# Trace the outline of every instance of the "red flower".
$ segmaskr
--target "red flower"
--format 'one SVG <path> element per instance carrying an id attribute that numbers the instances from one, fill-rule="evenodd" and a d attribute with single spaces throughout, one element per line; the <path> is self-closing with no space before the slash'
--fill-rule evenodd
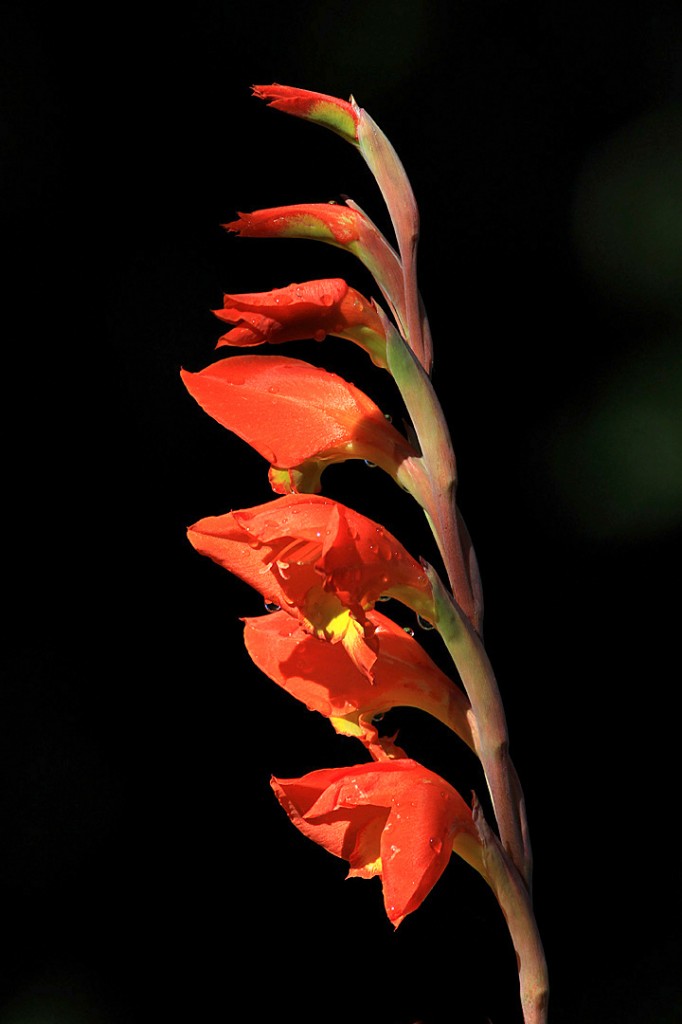
<path id="1" fill-rule="evenodd" d="M 356 146 L 371 170 L 383 195 L 395 230 L 404 277 L 402 291 L 392 293 L 394 299 L 399 294 L 405 301 L 396 303 L 393 308 L 403 328 L 405 337 L 428 373 L 432 358 L 430 333 L 417 287 L 416 268 L 416 249 L 419 232 L 419 218 L 415 197 L 403 166 L 391 143 L 377 124 L 353 99 L 348 102 L 329 96 L 277 84 L 270 86 L 254 86 L 255 95 L 270 102 L 272 106 L 283 111 L 321 124 L 335 131 Z"/>
<path id="2" fill-rule="evenodd" d="M 378 645 L 374 627 L 366 613 L 382 595 L 395 597 L 429 620 L 434 616 L 431 587 L 422 568 L 387 530 L 344 505 L 315 495 L 290 494 L 255 507 L 201 520 L 187 531 L 192 546 L 253 586 L 266 599 L 298 618 L 309 633 L 332 642 L 342 642 L 357 667 L 370 679 Z"/>
<path id="3" fill-rule="evenodd" d="M 292 87 L 274 84 L 267 86 L 252 86 L 253 92 L 256 97 L 266 100 L 272 107 L 302 118 L 322 124 L 339 134 L 352 143 L 356 143 L 357 133 L 357 108 L 351 103 L 328 95 Z"/>
<path id="4" fill-rule="evenodd" d="M 398 475 L 401 462 L 418 454 L 390 423 L 368 396 L 341 377 L 300 360 L 283 356 L 245 355 L 222 360 L 197 373 L 180 372 L 189 392 L 209 415 L 253 446 L 272 466 L 270 477 L 273 488 L 278 494 L 293 491 L 320 491 L 320 475 L 326 465 L 352 458 L 366 459 L 378 465 L 394 477 Z"/>
<path id="5" fill-rule="evenodd" d="M 350 864 L 349 878 L 381 876 L 386 913 L 395 928 L 422 903 L 445 869 L 454 846 L 469 861 L 480 859 L 480 843 L 470 809 L 457 791 L 441 778 L 409 758 L 313 772 L 299 779 L 272 779 L 273 790 L 292 821 L 302 833 Z"/>
<path id="6" fill-rule="evenodd" d="M 247 237 L 271 237 L 314 238 L 340 246 L 349 248 L 360 241 L 367 228 L 362 222 L 362 216 L 346 205 L 334 203 L 311 203 L 269 208 L 248 213 L 238 212 L 238 220 L 223 225 L 226 229 Z"/>
<path id="7" fill-rule="evenodd" d="M 317 203 L 282 206 L 238 214 L 238 219 L 222 226 L 244 237 L 281 237 L 319 240 L 347 250 L 359 258 L 374 277 L 394 313 L 400 318 L 403 307 L 403 272 L 396 252 L 369 218 L 354 204 L 349 201 L 345 204 L 329 203 Z"/>
<path id="8" fill-rule="evenodd" d="M 397 706 L 415 707 L 431 714 L 451 728 L 473 749 L 473 742 L 467 715 L 471 705 L 465 695 L 434 663 L 415 639 L 398 625 L 375 610 L 366 613 L 379 647 L 371 686 L 349 658 L 342 646 L 330 644 L 311 635 L 286 612 L 280 611 L 268 615 L 245 619 L 245 644 L 254 663 L 276 683 L 309 708 L 329 718 L 336 732 L 360 739 L 376 760 L 405 755 L 389 739 L 379 737 L 371 718 Z"/>
<path id="9" fill-rule="evenodd" d="M 227 346 L 252 347 L 268 342 L 274 344 L 309 338 L 322 341 L 328 334 L 351 340 L 367 351 L 378 366 L 386 367 L 386 339 L 381 320 L 373 305 L 341 279 L 325 279 L 295 284 L 268 292 L 224 296 L 224 309 L 214 311 L 217 317 L 235 326 L 219 339 L 216 347 Z"/>

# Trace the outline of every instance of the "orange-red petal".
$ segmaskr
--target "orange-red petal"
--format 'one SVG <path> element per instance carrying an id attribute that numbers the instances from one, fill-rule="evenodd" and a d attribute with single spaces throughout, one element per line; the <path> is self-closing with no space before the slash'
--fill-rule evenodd
<path id="1" fill-rule="evenodd" d="M 313 772 L 299 779 L 272 779 L 272 787 L 291 820 L 301 832 L 350 864 L 349 874 L 367 877 L 381 875 L 386 913 L 395 927 L 422 903 L 446 867 L 452 851 L 453 840 L 462 833 L 479 842 L 470 809 L 455 789 L 441 778 L 410 759 L 400 759 Z"/>

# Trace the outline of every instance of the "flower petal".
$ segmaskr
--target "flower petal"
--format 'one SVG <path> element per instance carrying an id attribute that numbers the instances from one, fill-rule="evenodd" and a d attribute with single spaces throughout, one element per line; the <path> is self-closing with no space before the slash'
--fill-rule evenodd
<path id="1" fill-rule="evenodd" d="M 444 870 L 451 856 L 453 840 L 463 833 L 476 845 L 480 842 L 469 807 L 452 786 L 410 758 L 317 771 L 298 779 L 272 779 L 272 788 L 292 821 L 300 831 L 335 855 L 349 861 L 351 876 L 369 877 L 378 873 L 382 879 L 386 912 L 395 927 L 422 902 Z"/>
<path id="2" fill-rule="evenodd" d="M 309 708 L 328 718 L 337 732 L 359 738 L 377 760 L 386 753 L 371 718 L 398 706 L 415 707 L 433 715 L 451 728 L 473 749 L 473 742 L 467 716 L 469 702 L 463 692 L 437 667 L 414 637 L 384 615 L 375 610 L 366 613 L 379 645 L 371 685 L 350 659 L 342 645 L 332 645 L 309 634 L 284 611 L 245 619 L 244 641 L 254 663 L 276 683 Z"/>
<path id="3" fill-rule="evenodd" d="M 274 344 L 309 338 L 322 341 L 328 334 L 350 340 L 366 350 L 377 365 L 386 368 L 385 344 L 386 340 L 382 321 L 374 306 L 358 292 L 341 279 L 323 279 L 296 284 L 266 292 L 224 296 L 224 309 L 214 311 L 217 317 L 235 326 L 218 340 L 217 347 L 228 346 L 252 347 L 267 342 Z"/>
<path id="4" fill-rule="evenodd" d="M 221 360 L 197 373 L 181 372 L 182 379 L 190 393 L 207 413 L 252 446 L 277 469 L 294 469 L 309 460 L 319 460 L 326 464 L 353 458 L 370 460 L 395 477 L 402 461 L 418 454 L 397 431 L 368 396 L 343 378 L 301 360 L 283 356 L 245 355 Z M 319 473 L 313 473 L 313 480 L 319 479 Z"/>
<path id="5" fill-rule="evenodd" d="M 336 203 L 301 204 L 271 208 L 238 214 L 238 219 L 222 226 L 244 237 L 271 237 L 304 238 L 322 241 L 346 249 L 359 258 L 373 276 L 392 310 L 401 323 L 404 304 L 404 286 L 402 266 L 396 252 L 369 217 L 356 205 L 349 201 L 347 205 Z"/>
<path id="6" fill-rule="evenodd" d="M 265 597 L 299 619 L 308 632 L 333 642 L 343 642 L 355 664 L 369 677 L 376 652 L 373 626 L 365 614 L 382 595 L 395 596 L 424 617 L 433 618 L 430 584 L 422 568 L 386 529 L 341 504 L 318 496 L 291 494 L 254 508 L 203 519 L 188 530 L 188 536 L 194 547 L 246 581 Z"/>

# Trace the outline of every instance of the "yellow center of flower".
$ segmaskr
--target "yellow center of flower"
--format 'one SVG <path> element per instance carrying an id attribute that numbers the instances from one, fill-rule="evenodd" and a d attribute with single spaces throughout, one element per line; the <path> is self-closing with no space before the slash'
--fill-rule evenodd
<path id="1" fill-rule="evenodd" d="M 364 631 L 360 625 L 353 617 L 349 609 L 344 606 L 336 594 L 326 592 L 320 587 L 309 591 L 306 597 L 305 615 L 313 632 L 317 637 L 334 643 L 345 640 L 349 632 L 356 635 L 356 639 L 364 638 Z"/>

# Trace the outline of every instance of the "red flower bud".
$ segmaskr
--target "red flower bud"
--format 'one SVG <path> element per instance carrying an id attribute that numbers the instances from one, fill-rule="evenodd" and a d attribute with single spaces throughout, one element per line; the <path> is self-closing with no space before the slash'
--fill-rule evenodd
<path id="1" fill-rule="evenodd" d="M 321 342 L 328 334 L 353 341 L 368 352 L 377 365 L 386 366 L 385 350 L 386 340 L 381 320 L 374 306 L 358 292 L 341 279 L 323 279 L 296 284 L 266 292 L 224 296 L 224 309 L 214 311 L 218 318 L 235 326 L 218 340 L 217 346 L 253 347 L 267 342 L 274 344 L 310 338 Z"/>

